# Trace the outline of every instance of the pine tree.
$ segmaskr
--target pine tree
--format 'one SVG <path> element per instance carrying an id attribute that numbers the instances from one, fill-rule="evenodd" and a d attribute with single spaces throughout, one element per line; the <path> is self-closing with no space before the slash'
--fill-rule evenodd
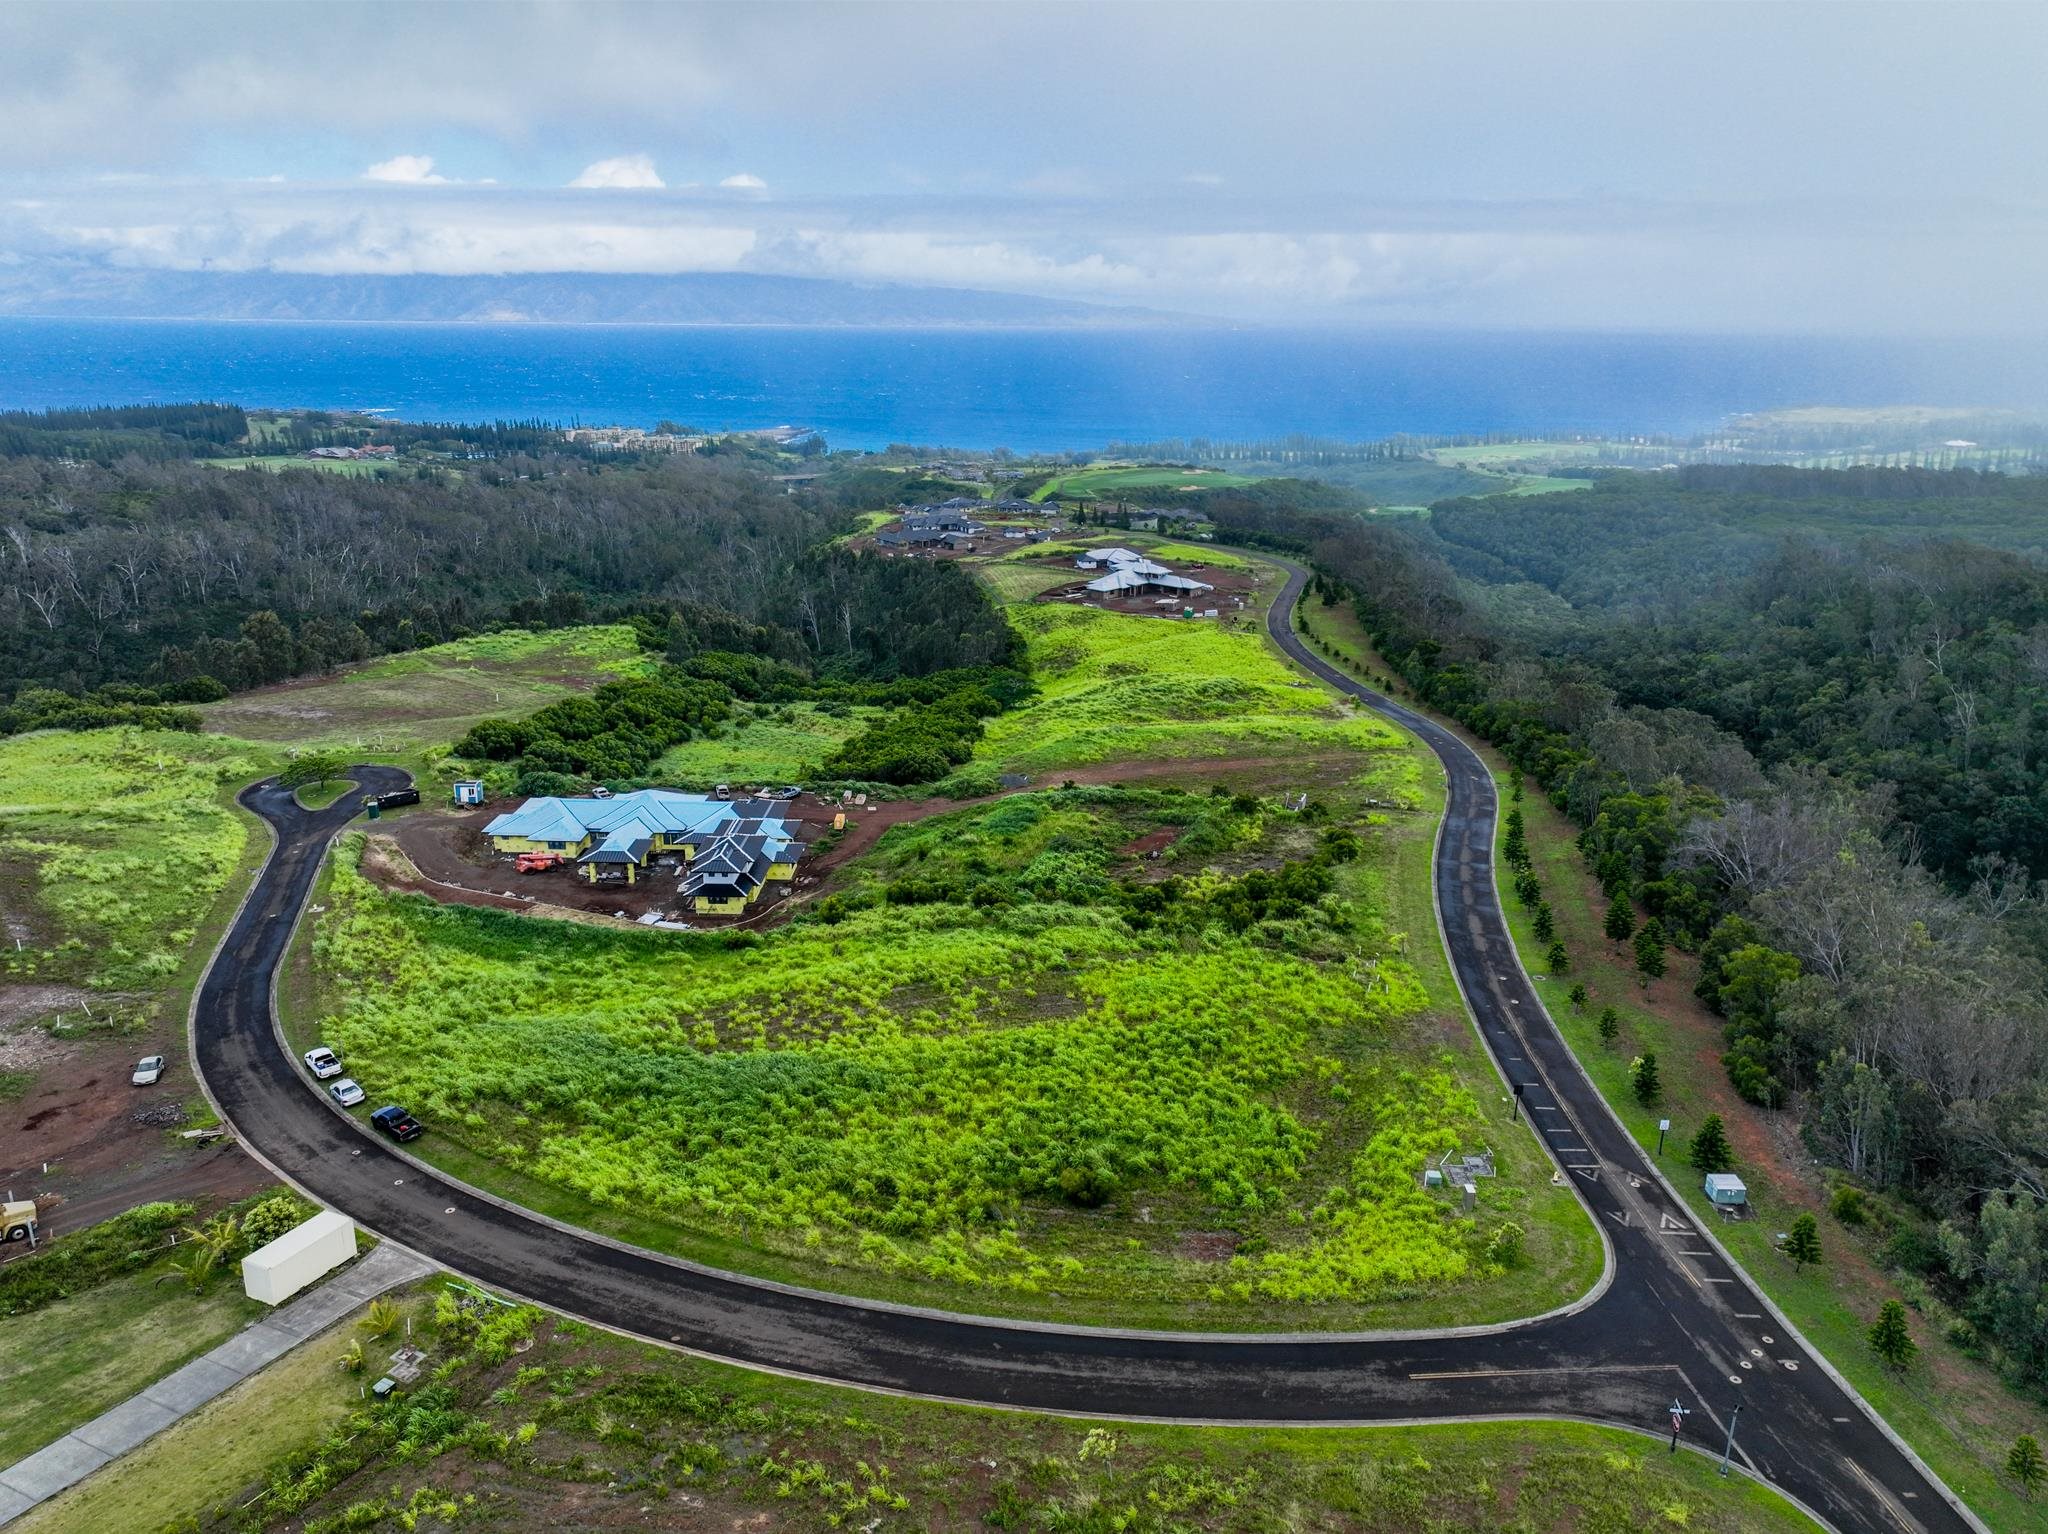
<path id="1" fill-rule="evenodd" d="M 1626 900 L 1615 900 L 1609 905 L 1603 925 L 1606 936 L 1611 940 L 1618 943 L 1627 942 L 1635 932 L 1635 921 L 1632 909 Z"/>
<path id="2" fill-rule="evenodd" d="M 1729 1171 L 1733 1164 L 1732 1150 L 1726 1137 L 1723 1121 L 1718 1114 L 1709 1114 L 1693 1137 L 1689 1159 L 1695 1170 L 1705 1174 Z"/>
<path id="3" fill-rule="evenodd" d="M 1554 974 L 1561 974 L 1568 971 L 1570 964 L 1569 956 L 1565 945 L 1559 940 L 1552 940 L 1549 944 L 1546 955 L 1546 961 L 1549 971 Z"/>
<path id="4" fill-rule="evenodd" d="M 1569 994 L 1569 1001 L 1574 1011 L 1583 1011 L 1588 1003 L 1588 994 L 1586 986 L 1581 982 L 1573 985 Z"/>
<path id="5" fill-rule="evenodd" d="M 1604 1043 L 1611 1044 L 1617 1037 L 1620 1030 L 1620 1022 L 1617 1010 L 1612 1005 L 1603 1008 L 1599 1016 L 1597 1025 L 1599 1034 Z"/>
<path id="6" fill-rule="evenodd" d="M 2048 1463 L 2044 1463 L 2042 1450 L 2033 1435 L 2022 1434 L 2015 1440 L 2006 1462 L 2008 1472 L 2020 1485 L 2025 1495 L 2030 1499 L 2043 1480 L 2048 1478 Z"/>
<path id="7" fill-rule="evenodd" d="M 1664 951 L 1664 935 L 1660 924 L 1654 919 L 1647 923 L 1635 934 L 1634 947 L 1636 967 L 1647 983 L 1663 976 L 1666 970 Z"/>
<path id="8" fill-rule="evenodd" d="M 1541 902 L 1536 906 L 1533 917 L 1533 929 L 1539 943 L 1550 944 L 1556 937 L 1554 915 L 1547 902 Z"/>
<path id="9" fill-rule="evenodd" d="M 1807 1265 L 1817 1265 L 1823 1260 L 1816 1218 L 1810 1213 L 1803 1213 L 1793 1223 L 1787 1235 L 1783 1249 L 1797 1270 Z"/>
<path id="10" fill-rule="evenodd" d="M 1630 1063 L 1631 1078 L 1634 1092 L 1640 1103 L 1646 1107 L 1655 1103 L 1661 1094 L 1661 1081 L 1655 1054 L 1647 1052 Z"/>
<path id="11" fill-rule="evenodd" d="M 1904 1305 L 1895 1298 L 1883 1302 L 1877 1319 L 1868 1332 L 1869 1345 L 1879 1360 L 1894 1371 L 1902 1373 L 1909 1368 L 1917 1355 L 1918 1348 L 1910 1333 Z"/>
<path id="12" fill-rule="evenodd" d="M 1513 886 L 1518 899 L 1526 906 L 1535 906 L 1541 902 L 1542 895 L 1540 882 L 1532 871 L 1525 868 L 1517 874 Z"/>

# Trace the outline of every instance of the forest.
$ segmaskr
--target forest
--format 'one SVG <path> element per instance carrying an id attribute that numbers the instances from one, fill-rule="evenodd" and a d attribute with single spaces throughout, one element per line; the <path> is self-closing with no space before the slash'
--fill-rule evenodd
<path id="1" fill-rule="evenodd" d="M 748 632 L 765 629 L 787 658 L 873 677 L 1006 663 L 1013 644 L 998 615 L 967 579 L 828 552 L 826 545 L 849 525 L 846 499 L 828 492 L 790 494 L 742 460 L 678 458 L 599 465 L 564 456 L 507 456 L 481 467 L 389 479 L 222 469 L 197 461 L 154 462 L 130 455 L 110 464 L 18 453 L 0 458 L 0 675 L 12 693 L 41 688 L 84 696 L 111 683 L 246 688 L 508 624 L 547 626 L 683 611 L 727 613 Z M 66 432 L 92 424 L 58 420 Z"/>
<path id="2" fill-rule="evenodd" d="M 1725 1018 L 1729 1079 L 1752 1102 L 1793 1113 L 1810 1148 L 1857 1186 L 1896 1194 L 1922 1213 L 1890 1237 L 1885 1259 L 1934 1288 L 1965 1318 L 1953 1340 L 2037 1391 L 2048 1379 L 2048 823 L 2048 575 L 2040 555 L 2048 482 L 1957 472 L 1691 468 L 1674 474 L 1612 476 L 1580 492 L 1520 502 L 1443 502 L 1427 521 L 1333 517 L 1299 509 L 1215 508 L 1250 532 L 1313 553 L 1325 601 L 1352 601 L 1381 655 L 1426 702 L 1492 740 L 1583 828 L 1579 844 L 1613 908 L 1608 925 L 1701 954 L 1701 998 Z"/>

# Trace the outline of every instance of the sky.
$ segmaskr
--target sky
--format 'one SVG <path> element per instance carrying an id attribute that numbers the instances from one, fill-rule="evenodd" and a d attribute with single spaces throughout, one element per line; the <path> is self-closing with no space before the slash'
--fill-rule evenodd
<path id="1" fill-rule="evenodd" d="M 438 5 L 43 4 L 0 5 L 0 269 L 55 263 L 334 274 L 738 271 L 994 290 L 1265 323 L 1975 335 L 2048 330 L 2048 7 L 2034 4 L 1077 4 Z"/>

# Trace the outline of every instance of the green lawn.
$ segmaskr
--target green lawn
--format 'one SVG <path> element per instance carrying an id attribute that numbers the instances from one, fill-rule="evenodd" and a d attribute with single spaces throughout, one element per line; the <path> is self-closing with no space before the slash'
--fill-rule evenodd
<path id="1" fill-rule="evenodd" d="M 312 459 L 303 457 L 261 456 L 241 456 L 194 460 L 221 469 L 258 469 L 279 473 L 295 470 L 309 470 L 353 476 L 370 476 L 380 472 L 409 475 L 414 471 L 415 464 L 389 461 L 334 459 Z"/>
<path id="2" fill-rule="evenodd" d="M 610 625 L 538 632 L 511 629 L 372 660 L 328 677 L 305 679 L 236 696 L 201 708 L 208 731 L 309 749 L 332 749 L 373 755 L 416 752 L 452 741 L 482 717 L 524 714 L 608 680 L 639 673 L 655 664 L 638 646 L 628 625 Z"/>
<path id="3" fill-rule="evenodd" d="M 180 1282 L 158 1283 L 156 1270 L 111 1281 L 24 1315 L 0 1318 L 0 1466 L 9 1465 L 104 1411 L 242 1329 L 267 1309 L 242 1295 L 237 1274 L 224 1272 L 207 1295 L 193 1297 Z"/>
<path id="4" fill-rule="evenodd" d="M 1156 465 L 1110 465 L 1105 464 L 1063 475 L 1047 483 L 1030 497 L 1042 501 L 1053 495 L 1090 498 L 1153 497 L 1170 498 L 1175 491 L 1226 488 L 1255 482 L 1245 477 L 1214 469 L 1188 469 Z"/>
<path id="5" fill-rule="evenodd" d="M 224 1506 L 242 1503 L 279 1458 L 311 1445 L 361 1403 L 362 1380 L 342 1372 L 335 1363 L 357 1330 L 350 1321 L 314 1338 L 12 1525 L 19 1534 L 105 1534 L 108 1530 L 170 1528 Z M 424 1321 L 428 1310 L 415 1299 L 406 1309 Z"/>

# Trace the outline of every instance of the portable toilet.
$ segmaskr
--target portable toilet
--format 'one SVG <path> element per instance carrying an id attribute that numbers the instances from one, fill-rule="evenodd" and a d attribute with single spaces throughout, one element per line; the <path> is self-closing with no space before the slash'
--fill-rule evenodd
<path id="1" fill-rule="evenodd" d="M 453 800 L 458 806 L 473 807 L 483 804 L 485 796 L 484 783 L 480 780 L 460 779 L 453 782 Z"/>
<path id="2" fill-rule="evenodd" d="M 1746 1187 L 1740 1178 L 1730 1173 L 1710 1173 L 1705 1177 L 1704 1190 L 1711 1201 L 1718 1206 L 1729 1207 L 1740 1207 L 1746 1203 Z"/>

